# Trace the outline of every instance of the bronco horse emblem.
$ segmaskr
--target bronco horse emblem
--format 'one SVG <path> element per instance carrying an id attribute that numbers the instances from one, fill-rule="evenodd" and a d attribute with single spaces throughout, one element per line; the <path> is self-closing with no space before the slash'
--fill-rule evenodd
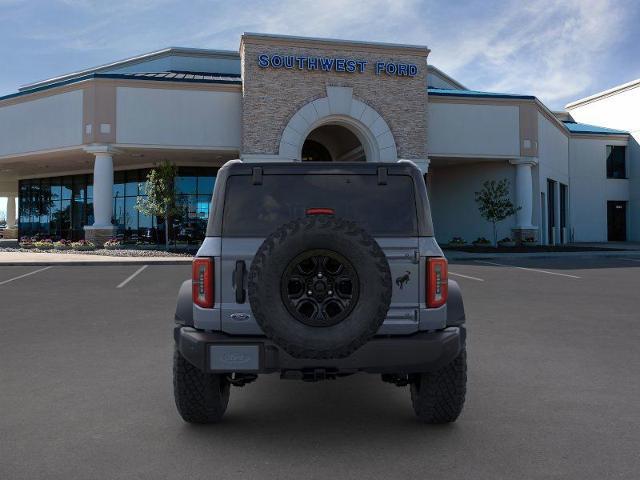
<path id="1" fill-rule="evenodd" d="M 404 275 L 397 277 L 395 281 L 396 285 L 401 289 L 403 289 L 404 285 L 408 283 L 410 279 L 411 272 L 410 271 L 406 271 Z"/>

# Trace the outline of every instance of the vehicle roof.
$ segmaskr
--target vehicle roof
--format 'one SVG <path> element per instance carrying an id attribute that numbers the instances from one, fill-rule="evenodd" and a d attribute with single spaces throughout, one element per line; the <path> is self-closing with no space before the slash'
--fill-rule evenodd
<path id="1" fill-rule="evenodd" d="M 419 175 L 420 172 L 416 165 L 408 161 L 392 162 L 280 162 L 245 162 L 236 160 L 226 163 L 223 168 L 228 169 L 228 174 L 251 174 L 254 168 L 261 168 L 264 174 L 312 174 L 316 173 L 325 174 L 329 173 L 342 174 L 377 174 L 378 168 L 386 168 L 389 173 L 413 174 L 416 170 Z"/>
<path id="2" fill-rule="evenodd" d="M 224 165 L 218 172 L 215 184 L 207 229 L 207 237 L 213 237 L 222 236 L 222 221 L 227 180 L 230 176 L 241 175 L 251 175 L 255 177 L 255 181 L 261 183 L 261 175 L 332 174 L 380 175 L 407 175 L 412 177 L 416 193 L 416 204 L 418 220 L 418 236 L 433 236 L 433 229 L 428 198 L 422 173 L 418 167 L 410 161 L 388 162 L 246 162 L 239 160 L 232 160 Z M 380 168 L 386 171 L 379 172 Z"/>

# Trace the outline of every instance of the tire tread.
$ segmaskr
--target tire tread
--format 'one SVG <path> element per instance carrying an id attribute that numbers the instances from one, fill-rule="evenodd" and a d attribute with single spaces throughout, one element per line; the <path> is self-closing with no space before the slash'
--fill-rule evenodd
<path id="1" fill-rule="evenodd" d="M 460 414 L 464 404 L 466 393 L 467 367 L 466 358 L 466 349 L 463 349 L 455 359 L 449 364 L 437 371 L 418 374 L 413 377 L 411 385 L 411 397 L 414 410 L 418 418 L 426 423 L 437 424 L 454 422 Z"/>

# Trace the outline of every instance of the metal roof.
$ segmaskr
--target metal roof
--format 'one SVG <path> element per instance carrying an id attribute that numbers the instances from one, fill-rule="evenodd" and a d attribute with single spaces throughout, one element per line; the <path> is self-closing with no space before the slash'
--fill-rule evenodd
<path id="1" fill-rule="evenodd" d="M 111 79 L 124 79 L 191 83 L 216 84 L 234 84 L 241 85 L 242 83 L 240 75 L 226 74 L 168 71 L 170 72 L 148 72 L 123 74 L 107 73 L 95 73 L 47 84 L 42 86 L 7 95 L 0 97 L 0 101 L 23 96 L 53 88 L 81 82 L 87 80 L 104 78 Z"/>
<path id="2" fill-rule="evenodd" d="M 537 97 L 529 95 L 502 93 L 468 90 L 448 89 L 432 88 L 428 88 L 428 95 L 445 96 L 460 96 L 465 97 L 488 98 L 501 98 L 524 99 L 532 100 Z"/>
<path id="3" fill-rule="evenodd" d="M 443 71 L 431 64 L 428 64 L 428 72 L 439 76 L 449 83 L 452 83 L 460 89 L 467 90 L 465 86 L 455 79 Z"/>
<path id="4" fill-rule="evenodd" d="M 138 72 L 123 74 L 115 74 L 125 78 L 140 78 L 153 80 L 192 81 L 203 81 L 219 83 L 241 83 L 241 75 L 237 74 L 200 72 L 181 71 L 171 70 L 170 71 L 158 72 Z M 97 74 L 101 76 L 105 74 Z"/>
<path id="5" fill-rule="evenodd" d="M 94 73 L 98 73 L 110 70 L 140 63 L 154 59 L 174 55 L 200 56 L 239 59 L 239 53 L 235 51 L 205 49 L 178 47 L 169 47 L 163 49 L 112 62 L 95 67 L 93 67 L 51 78 L 27 84 L 20 87 L 18 91 L 29 90 L 53 83 L 72 79 Z"/>
<path id="6" fill-rule="evenodd" d="M 594 94 L 574 101 L 567 104 L 565 106 L 566 109 L 570 110 L 580 105 L 594 101 L 606 97 L 620 93 L 629 89 L 634 88 L 640 86 L 640 79 L 636 79 L 631 81 L 614 87 Z"/>
<path id="7" fill-rule="evenodd" d="M 563 121 L 564 125 L 568 128 L 571 133 L 579 134 L 622 135 L 627 135 L 630 133 L 628 131 L 612 129 L 603 127 L 569 121 Z"/>

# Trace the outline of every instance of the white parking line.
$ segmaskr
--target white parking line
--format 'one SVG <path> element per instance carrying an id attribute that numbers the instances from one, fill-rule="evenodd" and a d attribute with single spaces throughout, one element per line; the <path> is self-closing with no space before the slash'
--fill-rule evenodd
<path id="1" fill-rule="evenodd" d="M 505 264 L 496 263 L 487 261 L 475 260 L 475 262 L 485 264 L 497 266 L 511 267 L 512 268 L 535 272 L 541 273 L 578 279 L 582 278 L 581 277 L 574 275 L 567 274 L 537 269 L 523 267 Z"/>
<path id="2" fill-rule="evenodd" d="M 13 278 L 0 282 L 0 286 L 16 280 L 44 271 L 49 269 L 53 267 L 52 266 L 48 266 L 43 268 L 21 275 Z"/>
<path id="3" fill-rule="evenodd" d="M 479 278 L 462 274 L 456 273 L 449 271 L 449 275 L 452 275 L 460 277 L 467 279 L 473 280 L 481 282 L 484 282 L 484 279 Z"/>
<path id="4" fill-rule="evenodd" d="M 142 267 L 137 270 L 123 281 L 115 288 L 119 289 L 123 287 L 134 278 L 149 266 L 147 265 L 143 265 Z"/>

